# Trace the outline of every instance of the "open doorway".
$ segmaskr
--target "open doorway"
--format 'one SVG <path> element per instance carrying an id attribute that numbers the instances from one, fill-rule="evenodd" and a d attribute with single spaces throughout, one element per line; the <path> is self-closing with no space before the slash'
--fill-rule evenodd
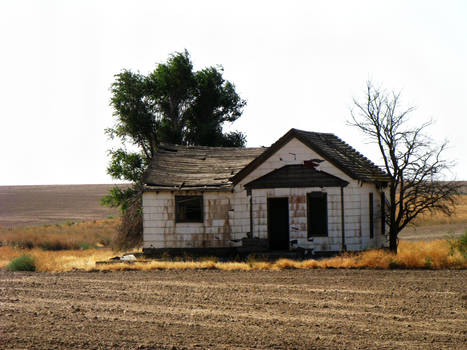
<path id="1" fill-rule="evenodd" d="M 269 246 L 271 250 L 289 250 L 289 215 L 288 198 L 280 198 L 269 198 L 267 203 L 268 207 L 268 230 Z"/>

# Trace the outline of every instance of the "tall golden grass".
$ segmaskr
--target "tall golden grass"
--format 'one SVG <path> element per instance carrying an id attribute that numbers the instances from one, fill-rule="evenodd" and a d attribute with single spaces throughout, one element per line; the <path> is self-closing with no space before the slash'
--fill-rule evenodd
<path id="1" fill-rule="evenodd" d="M 110 259 L 115 253 L 110 249 L 98 249 L 76 250 L 48 251 L 39 248 L 27 249 L 21 249 L 9 246 L 0 247 L 0 268 L 4 268 L 9 264 L 11 260 L 23 255 L 30 255 L 34 258 L 36 266 L 36 271 L 41 272 L 61 272 L 70 271 L 75 269 L 86 270 L 94 269 L 96 265 L 96 261 L 101 261 Z"/>
<path id="2" fill-rule="evenodd" d="M 435 269 L 458 268 L 467 268 L 466 246 L 463 251 L 453 242 L 445 240 L 436 240 L 438 241 L 400 242 L 398 254 L 391 253 L 386 250 L 373 250 L 355 253 L 347 253 L 335 257 L 319 260 L 314 259 L 299 261 L 287 259 L 280 259 L 272 262 L 250 259 L 245 262 L 218 262 L 216 258 L 206 258 L 198 260 L 188 261 L 144 260 L 137 261 L 130 264 L 122 262 L 113 264 L 96 265 L 96 261 L 106 261 L 115 254 L 109 249 L 99 249 L 56 251 L 46 251 L 39 249 L 28 250 L 24 249 L 16 249 L 12 247 L 0 247 L 0 268 L 4 268 L 12 259 L 27 253 L 36 259 L 36 271 L 62 272 L 76 269 L 88 271 L 92 270 L 107 271 L 142 270 L 178 270 L 201 269 L 234 270 L 246 271 L 253 270 L 313 269 L 324 268 L 366 268 L 379 269 L 402 268 L 410 269 L 417 268 Z"/>
<path id="3" fill-rule="evenodd" d="M 375 268 L 379 269 L 396 268 L 430 268 L 434 269 L 453 268 L 467 268 L 467 243 L 460 245 L 453 241 L 445 240 L 409 242 L 401 241 L 396 255 L 384 250 L 373 250 L 355 253 L 348 253 L 328 259 L 299 261 L 283 259 L 272 262 L 250 259 L 245 262 L 219 262 L 214 258 L 207 258 L 194 261 L 163 261 L 159 260 L 137 261 L 131 264 L 123 263 L 104 265 L 96 265 L 96 261 L 106 261 L 115 254 L 109 247 L 119 222 L 119 218 L 76 223 L 68 223 L 57 225 L 47 225 L 31 227 L 0 228 L 0 262 L 0 268 L 5 268 L 11 260 L 25 254 L 34 256 L 36 263 L 36 271 L 47 271 L 54 272 L 69 271 L 74 269 L 89 270 L 131 270 L 190 269 L 251 270 L 311 269 L 316 268 Z M 420 225 L 467 223 L 467 195 L 462 195 L 455 216 L 449 217 L 439 214 L 432 216 L 426 215 L 416 219 Z M 467 241 L 467 233 L 460 238 Z"/>
<path id="4" fill-rule="evenodd" d="M 467 223 L 467 193 L 459 196 L 454 215 L 448 216 L 442 213 L 437 213 L 433 214 L 427 213 L 419 215 L 415 220 L 415 225 L 418 226 L 443 225 L 446 224 L 458 224 Z"/>
<path id="5" fill-rule="evenodd" d="M 70 250 L 85 249 L 93 247 L 108 247 L 111 243 L 117 228 L 120 218 L 113 218 L 111 219 L 97 220 L 86 222 L 67 222 L 63 224 L 44 225 L 40 226 L 4 228 L 0 226 L 0 241 L 1 245 L 6 245 L 24 249 L 41 248 L 47 250 Z"/>

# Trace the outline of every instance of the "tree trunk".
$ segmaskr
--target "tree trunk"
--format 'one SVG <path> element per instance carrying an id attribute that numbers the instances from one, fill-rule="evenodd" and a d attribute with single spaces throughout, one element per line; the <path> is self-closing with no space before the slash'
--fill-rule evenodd
<path id="1" fill-rule="evenodd" d="M 389 232 L 389 248 L 393 253 L 397 254 L 398 244 L 397 240 L 398 236 L 398 231 L 396 226 L 395 223 L 393 224 L 391 224 Z"/>

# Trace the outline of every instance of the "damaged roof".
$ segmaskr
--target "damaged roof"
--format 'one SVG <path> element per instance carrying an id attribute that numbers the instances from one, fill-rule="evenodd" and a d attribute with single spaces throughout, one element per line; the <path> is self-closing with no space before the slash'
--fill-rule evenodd
<path id="1" fill-rule="evenodd" d="M 292 129 L 273 144 L 262 154 L 237 174 L 236 174 L 232 180 L 235 184 L 239 182 L 293 138 L 296 138 L 320 155 L 325 160 L 331 163 L 352 178 L 360 181 L 384 184 L 390 181 L 390 177 L 376 165 L 338 137 L 330 133 L 326 133 L 310 132 L 296 129 Z"/>
<path id="2" fill-rule="evenodd" d="M 215 190 L 232 188 L 293 138 L 296 138 L 320 155 L 324 160 L 329 162 L 354 179 L 364 182 L 370 182 L 378 184 L 384 184 L 390 181 L 389 176 L 368 159 L 334 134 L 311 132 L 296 129 L 292 129 L 268 148 L 242 148 L 168 145 L 161 145 L 145 173 L 143 181 L 149 188 L 158 189 L 211 189 Z M 293 167 L 294 175 L 298 170 Z M 277 175 L 283 177 L 282 172 Z"/>
<path id="3" fill-rule="evenodd" d="M 205 147 L 200 146 L 161 145 L 158 150 L 150 165 L 146 171 L 143 181 L 146 185 L 160 189 L 172 189 L 176 187 L 180 189 L 219 189 L 230 188 L 232 185 L 231 178 L 251 162 L 264 152 L 266 148 Z"/>

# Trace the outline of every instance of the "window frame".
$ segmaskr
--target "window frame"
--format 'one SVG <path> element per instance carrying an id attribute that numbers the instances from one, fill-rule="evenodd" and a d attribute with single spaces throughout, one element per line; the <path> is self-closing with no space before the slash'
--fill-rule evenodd
<path id="1" fill-rule="evenodd" d="M 178 223 L 204 223 L 204 206 L 203 195 L 175 195 L 175 222 Z M 189 199 L 197 199 L 199 200 L 200 212 L 200 218 L 192 219 L 180 218 L 181 213 L 180 210 L 180 206 L 184 203 L 180 203 L 181 200 L 187 200 Z"/>

